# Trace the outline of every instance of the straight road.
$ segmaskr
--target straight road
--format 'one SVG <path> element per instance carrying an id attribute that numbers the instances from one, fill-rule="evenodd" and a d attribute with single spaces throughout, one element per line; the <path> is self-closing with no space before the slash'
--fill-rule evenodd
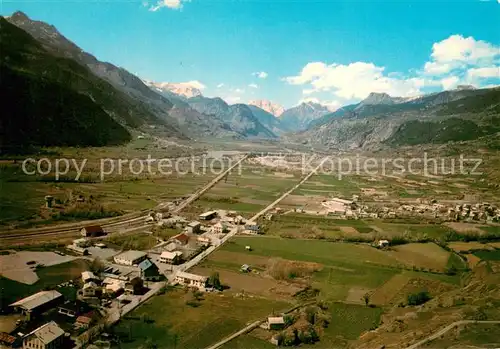
<path id="1" fill-rule="evenodd" d="M 212 253 L 227 241 L 238 233 L 238 227 L 235 227 L 228 232 L 220 241 L 218 245 L 213 245 L 189 261 L 181 265 L 174 267 L 173 272 L 172 270 L 171 278 L 175 277 L 175 273 L 179 271 L 185 271 L 195 266 Z M 294 191 L 310 178 L 313 174 L 314 175 L 327 159 L 328 158 L 324 158 L 318 166 L 316 167 L 308 174 L 297 184 L 293 188 L 289 190 L 272 203 L 255 215 L 250 219 L 253 222 L 277 205 L 281 201 Z"/>
<path id="2" fill-rule="evenodd" d="M 217 184 L 221 180 L 227 175 L 235 168 L 240 165 L 243 161 L 247 159 L 249 155 L 248 154 L 244 156 L 234 164 L 230 166 L 227 170 L 220 174 L 209 183 L 201 189 L 194 193 L 187 199 L 173 210 L 174 214 L 178 213 L 184 209 L 187 206 L 196 200 L 207 191 Z"/>

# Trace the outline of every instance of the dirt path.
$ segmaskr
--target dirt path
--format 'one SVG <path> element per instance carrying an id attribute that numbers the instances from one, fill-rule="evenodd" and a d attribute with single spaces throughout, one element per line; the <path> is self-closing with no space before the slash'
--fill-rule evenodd
<path id="1" fill-rule="evenodd" d="M 500 324 L 500 321 L 484 321 L 466 320 L 462 320 L 453 323 L 449 325 L 432 335 L 406 348 L 407 349 L 416 349 L 425 344 L 433 340 L 437 339 L 449 331 L 456 327 L 460 325 L 469 324 Z"/>

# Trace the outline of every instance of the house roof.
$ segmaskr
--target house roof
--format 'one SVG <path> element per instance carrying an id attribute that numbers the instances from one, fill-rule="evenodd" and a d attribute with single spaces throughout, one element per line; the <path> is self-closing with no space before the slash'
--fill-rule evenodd
<path id="1" fill-rule="evenodd" d="M 271 324 L 284 324 L 284 318 L 282 317 L 268 317 L 268 323 Z"/>
<path id="2" fill-rule="evenodd" d="M 36 336 L 40 341 L 46 345 L 51 343 L 58 338 L 64 335 L 64 331 L 53 321 L 45 324 L 39 327 L 27 335 L 26 337 L 32 336 Z"/>
<path id="3" fill-rule="evenodd" d="M 129 251 L 124 252 L 114 257 L 116 261 L 116 259 L 126 260 L 127 261 L 132 262 L 143 257 L 147 255 L 147 253 L 140 251 L 133 250 L 129 250 Z"/>
<path id="4" fill-rule="evenodd" d="M 8 345 L 12 345 L 16 341 L 16 337 L 12 336 L 7 333 L 4 332 L 0 332 L 0 343 L 3 343 Z"/>
<path id="5" fill-rule="evenodd" d="M 193 221 L 189 223 L 188 226 L 190 227 L 194 227 L 200 225 L 201 223 L 197 221 Z"/>
<path id="6" fill-rule="evenodd" d="M 170 259 L 174 259 L 177 256 L 182 256 L 182 252 L 178 251 L 171 252 L 165 251 L 161 254 L 160 258 Z"/>
<path id="7" fill-rule="evenodd" d="M 171 238 L 177 240 L 183 244 L 187 244 L 189 241 L 189 236 L 183 233 L 181 233 Z"/>
<path id="8" fill-rule="evenodd" d="M 83 289 L 91 288 L 95 288 L 99 286 L 96 283 L 92 282 L 87 282 L 89 283 L 85 283 L 83 286 Z"/>
<path id="9" fill-rule="evenodd" d="M 194 274 L 189 273 L 185 272 L 179 271 L 176 276 L 179 277 L 183 277 L 181 278 L 187 279 L 204 282 L 208 279 L 208 277 Z"/>
<path id="10" fill-rule="evenodd" d="M 20 300 L 16 302 L 11 304 L 10 306 L 20 307 L 28 311 L 36 308 L 42 305 L 52 301 L 58 298 L 62 297 L 62 294 L 57 291 L 53 290 L 47 291 L 42 291 Z"/>
<path id="11" fill-rule="evenodd" d="M 214 211 L 210 211 L 200 214 L 200 217 L 205 217 L 216 214 L 218 212 Z"/>
<path id="12" fill-rule="evenodd" d="M 145 270 L 149 269 L 151 267 L 155 265 L 149 259 L 145 259 L 140 263 L 138 265 L 139 268 L 144 271 Z"/>
<path id="13" fill-rule="evenodd" d="M 76 322 L 84 324 L 90 324 L 92 322 L 92 318 L 88 316 L 82 315 L 77 317 Z"/>
<path id="14" fill-rule="evenodd" d="M 83 281 L 93 279 L 98 279 L 94 273 L 90 271 L 85 271 L 81 273 L 82 279 Z"/>
<path id="15" fill-rule="evenodd" d="M 87 233 L 99 233 L 103 232 L 103 228 L 99 225 L 93 225 L 91 226 L 87 226 L 83 228 Z"/>

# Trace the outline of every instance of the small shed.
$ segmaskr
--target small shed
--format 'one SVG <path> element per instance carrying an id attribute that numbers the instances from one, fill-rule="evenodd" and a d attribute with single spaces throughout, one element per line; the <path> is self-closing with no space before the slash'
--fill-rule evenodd
<path id="1" fill-rule="evenodd" d="M 282 316 L 280 317 L 268 317 L 268 326 L 269 330 L 280 330 L 284 328 L 285 326 L 285 322 L 283 317 Z"/>
<path id="2" fill-rule="evenodd" d="M 96 237 L 100 236 L 105 235 L 105 233 L 103 229 L 100 225 L 93 225 L 91 226 L 87 226 L 81 229 L 80 232 L 83 237 Z"/>
<path id="3" fill-rule="evenodd" d="M 243 264 L 240 269 L 243 272 L 250 272 L 251 270 L 250 266 L 247 264 Z"/>

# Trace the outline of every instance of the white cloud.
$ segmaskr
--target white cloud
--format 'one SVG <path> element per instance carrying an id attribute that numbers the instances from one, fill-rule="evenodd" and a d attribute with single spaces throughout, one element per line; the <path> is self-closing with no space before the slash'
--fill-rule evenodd
<path id="1" fill-rule="evenodd" d="M 436 62 L 426 62 L 424 66 L 424 72 L 429 75 L 439 75 L 447 73 L 450 71 L 454 68 L 452 64 L 448 63 Z"/>
<path id="2" fill-rule="evenodd" d="M 222 88 L 224 85 L 224 83 L 221 83 L 216 86 L 218 88 Z"/>
<path id="3" fill-rule="evenodd" d="M 252 88 L 256 89 L 260 86 L 256 85 L 258 84 L 252 83 L 248 85 L 251 89 Z"/>
<path id="4" fill-rule="evenodd" d="M 259 72 L 256 72 L 252 73 L 252 75 L 262 79 L 266 79 L 268 77 L 268 73 L 263 71 Z"/>
<path id="5" fill-rule="evenodd" d="M 467 72 L 467 78 L 469 79 L 486 78 L 500 78 L 500 67 L 484 67 L 480 68 L 470 68 Z"/>
<path id="6" fill-rule="evenodd" d="M 322 62 L 314 62 L 306 64 L 299 75 L 284 78 L 285 81 L 293 85 L 299 85 L 310 84 L 312 88 L 303 90 L 304 94 L 309 95 L 315 92 L 330 91 L 338 97 L 346 99 L 360 99 L 364 98 L 371 92 L 385 92 L 391 95 L 400 96 L 412 96 L 420 93 L 419 88 L 425 85 L 425 80 L 409 79 L 391 77 L 384 75 L 384 67 L 380 67 L 376 66 L 372 63 L 360 62 L 356 62 L 346 65 L 333 63 L 329 65 Z"/>
<path id="7" fill-rule="evenodd" d="M 183 7 L 183 3 L 188 2 L 191 0 L 159 0 L 156 5 L 151 7 L 150 8 L 149 10 L 154 12 L 157 11 L 162 8 L 165 7 L 172 9 L 180 9 Z"/>
<path id="8" fill-rule="evenodd" d="M 183 82 L 175 84 L 175 85 L 185 87 L 190 87 L 195 88 L 200 90 L 204 90 L 206 87 L 204 84 L 197 80 L 193 80 L 191 81 Z"/>
<path id="9" fill-rule="evenodd" d="M 447 90 L 455 88 L 458 84 L 459 84 L 460 80 L 458 77 L 454 76 L 450 76 L 450 77 L 443 78 L 441 81 L 441 83 L 443 87 L 443 89 Z"/>
<path id="10" fill-rule="evenodd" d="M 363 99 L 371 92 L 384 92 L 394 96 L 410 97 L 421 94 L 430 90 L 443 89 L 451 89 L 462 83 L 473 83 L 480 86 L 479 79 L 496 78 L 500 79 L 499 69 L 500 59 L 500 47 L 484 41 L 456 34 L 433 44 L 429 61 L 425 62 L 421 70 L 411 69 L 407 72 L 389 72 L 382 66 L 378 66 L 373 63 L 360 61 L 346 64 L 319 62 L 311 62 L 306 64 L 297 75 L 281 79 L 291 85 L 298 85 L 303 86 L 302 92 L 303 96 L 313 97 L 317 92 L 322 96 L 327 93 L 345 102 Z"/>
<path id="11" fill-rule="evenodd" d="M 434 62 L 442 63 L 446 62 L 453 63 L 479 64 L 482 61 L 492 61 L 496 56 L 500 55 L 500 48 L 481 40 L 476 40 L 472 37 L 466 37 L 456 34 L 449 37 L 439 42 L 433 44 L 431 56 Z"/>
<path id="12" fill-rule="evenodd" d="M 240 94 L 245 92 L 244 90 L 239 88 L 236 88 L 232 90 L 234 92 Z"/>

